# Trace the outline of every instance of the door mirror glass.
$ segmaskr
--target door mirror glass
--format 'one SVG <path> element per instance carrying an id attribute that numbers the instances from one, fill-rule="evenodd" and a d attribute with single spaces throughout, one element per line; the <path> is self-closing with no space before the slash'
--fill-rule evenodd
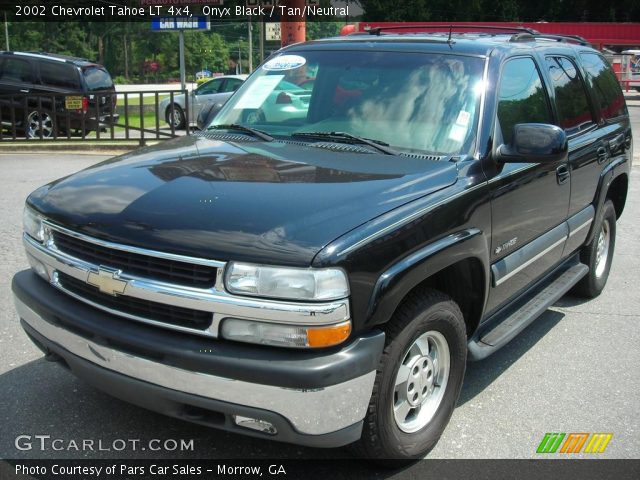
<path id="1" fill-rule="evenodd" d="M 563 129 L 550 124 L 528 123 L 514 125 L 512 137 L 508 144 L 501 145 L 497 151 L 496 158 L 499 162 L 508 163 L 551 163 L 558 162 L 567 157 L 568 145 L 566 134 Z"/>

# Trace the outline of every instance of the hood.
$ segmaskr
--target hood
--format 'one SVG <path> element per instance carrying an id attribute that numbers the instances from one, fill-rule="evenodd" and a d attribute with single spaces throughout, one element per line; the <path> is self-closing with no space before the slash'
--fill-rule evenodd
<path id="1" fill-rule="evenodd" d="M 356 152 L 351 147 L 336 151 L 310 146 L 302 142 L 273 141 L 269 143 L 254 141 L 243 135 L 212 133 L 181 138 L 143 149 L 106 161 L 40 188 L 29 197 L 28 203 L 54 222 L 85 234 L 114 242 L 173 253 L 220 260 L 238 260 L 287 265 L 310 265 L 313 258 L 325 245 L 350 230 L 394 208 L 455 183 L 457 176 L 456 165 L 450 162 Z"/>

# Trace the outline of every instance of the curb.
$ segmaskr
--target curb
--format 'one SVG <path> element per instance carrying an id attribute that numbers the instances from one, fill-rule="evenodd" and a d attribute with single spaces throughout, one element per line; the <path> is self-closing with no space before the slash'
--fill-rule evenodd
<path id="1" fill-rule="evenodd" d="M 108 144 L 89 144 L 85 143 L 69 144 L 58 144 L 46 142 L 46 144 L 32 144 L 0 143 L 0 154 L 4 154 L 11 153 L 15 154 L 32 153 L 65 153 L 106 154 L 123 154 L 141 147 L 138 142 L 120 145 Z M 152 142 L 147 142 L 147 145 L 152 145 Z"/>

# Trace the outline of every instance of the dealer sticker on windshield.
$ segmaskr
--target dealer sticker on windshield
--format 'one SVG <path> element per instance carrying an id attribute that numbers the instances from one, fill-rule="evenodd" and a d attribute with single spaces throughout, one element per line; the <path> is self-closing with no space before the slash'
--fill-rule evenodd
<path id="1" fill-rule="evenodd" d="M 306 63 L 306 59 L 304 57 L 297 55 L 283 55 L 274 58 L 266 62 L 262 67 L 264 70 L 275 71 L 281 71 L 290 70 L 298 68 L 302 66 Z"/>

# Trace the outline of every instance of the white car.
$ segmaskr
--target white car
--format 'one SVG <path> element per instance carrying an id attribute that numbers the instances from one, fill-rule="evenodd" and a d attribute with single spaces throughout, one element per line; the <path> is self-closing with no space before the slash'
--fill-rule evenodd
<path id="1" fill-rule="evenodd" d="M 247 75 L 227 75 L 216 77 L 201 85 L 193 91 L 189 93 L 188 102 L 188 108 L 185 99 L 185 94 L 174 95 L 173 100 L 173 108 L 172 110 L 171 97 L 164 99 L 159 105 L 160 114 L 164 115 L 165 121 L 177 129 L 185 128 L 187 121 L 186 111 L 188 110 L 189 114 L 189 125 L 196 125 L 196 121 L 202 107 L 211 101 L 224 103 L 237 90 L 247 77 Z"/>

